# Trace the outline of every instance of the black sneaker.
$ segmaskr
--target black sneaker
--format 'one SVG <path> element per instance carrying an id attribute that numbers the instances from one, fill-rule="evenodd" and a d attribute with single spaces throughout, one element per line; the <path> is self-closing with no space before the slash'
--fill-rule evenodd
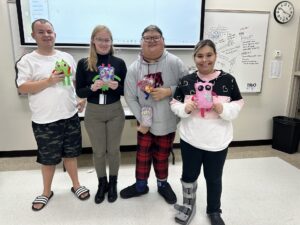
<path id="1" fill-rule="evenodd" d="M 135 183 L 132 185 L 127 187 L 122 190 L 121 190 L 120 194 L 121 198 L 126 199 L 134 197 L 138 197 L 142 195 L 147 194 L 149 192 L 149 188 L 150 187 L 146 186 L 144 191 L 140 192 L 138 192 L 136 188 L 136 184 Z"/>
<path id="2" fill-rule="evenodd" d="M 165 199 L 167 203 L 171 204 L 175 204 L 177 202 L 177 198 L 169 183 L 165 182 L 167 183 L 162 187 L 158 187 L 158 191 L 161 196 Z"/>
<path id="3" fill-rule="evenodd" d="M 210 218 L 211 225 L 225 225 L 225 224 L 222 218 L 221 219 L 221 214 L 219 213 L 211 213 L 213 214 L 208 214 L 209 220 Z"/>

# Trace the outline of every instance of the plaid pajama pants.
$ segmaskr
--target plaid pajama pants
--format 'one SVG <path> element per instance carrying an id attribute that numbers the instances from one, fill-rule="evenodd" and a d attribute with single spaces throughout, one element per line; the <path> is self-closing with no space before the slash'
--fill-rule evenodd
<path id="1" fill-rule="evenodd" d="M 138 136 L 137 138 L 138 143 L 136 157 L 136 179 L 141 180 L 147 180 L 149 176 L 152 162 L 157 179 L 166 179 L 168 176 L 168 158 L 173 147 L 173 143 L 175 136 L 175 132 L 162 136 L 158 136 L 154 135 L 149 132 L 145 134 L 138 132 Z"/>

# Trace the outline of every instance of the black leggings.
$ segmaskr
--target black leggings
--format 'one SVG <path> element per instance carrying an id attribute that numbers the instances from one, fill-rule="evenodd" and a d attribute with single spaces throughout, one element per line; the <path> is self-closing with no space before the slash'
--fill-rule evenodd
<path id="1" fill-rule="evenodd" d="M 202 164 L 203 168 L 204 176 L 206 181 L 207 189 L 207 213 L 221 212 L 220 208 L 221 204 L 220 202 L 222 190 L 222 177 L 223 169 L 228 150 L 228 148 L 221 151 L 216 152 L 212 152 L 204 150 L 199 149 L 192 146 L 186 142 L 182 140 L 180 140 L 182 160 L 183 164 L 182 176 L 181 180 L 187 183 L 192 183 L 196 181 L 200 174 Z"/>

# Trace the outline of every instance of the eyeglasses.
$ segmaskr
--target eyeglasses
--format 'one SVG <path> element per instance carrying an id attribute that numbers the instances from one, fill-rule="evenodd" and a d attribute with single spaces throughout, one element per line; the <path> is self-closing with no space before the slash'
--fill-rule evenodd
<path id="1" fill-rule="evenodd" d="M 111 43 L 111 39 L 105 39 L 99 38 L 95 38 L 95 41 L 102 44 L 110 44 Z"/>
<path id="2" fill-rule="evenodd" d="M 143 36 L 142 38 L 145 42 L 149 42 L 154 41 L 155 42 L 159 41 L 162 37 L 160 36 Z"/>

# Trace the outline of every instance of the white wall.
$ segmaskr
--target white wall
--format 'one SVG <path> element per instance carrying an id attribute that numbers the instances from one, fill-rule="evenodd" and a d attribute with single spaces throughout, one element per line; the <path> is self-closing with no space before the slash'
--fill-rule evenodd
<path id="1" fill-rule="evenodd" d="M 243 94 L 246 104 L 238 119 L 234 121 L 235 133 L 234 141 L 257 140 L 266 140 L 272 138 L 272 117 L 278 115 L 287 115 L 289 95 L 291 85 L 297 33 L 299 28 L 299 20 L 300 2 L 295 0 L 290 0 L 294 5 L 296 10 L 293 20 L 287 24 L 281 25 L 275 22 L 272 15 L 275 6 L 280 0 L 271 0 L 267 1 L 255 0 L 250 1 L 230 0 L 206 0 L 206 9 L 213 9 L 271 11 L 270 17 L 267 42 L 266 47 L 264 71 L 262 85 L 262 92 L 258 94 Z M 31 130 L 30 113 L 27 98 L 19 97 L 15 86 L 15 77 L 13 53 L 7 6 L 7 0 L 1 0 L 0 7 L 0 25 L 1 31 L 0 54 L 0 66 L 1 70 L 0 81 L 1 108 L 0 115 L 0 151 L 25 150 L 36 149 L 36 144 Z M 282 77 L 279 79 L 269 79 L 270 65 L 274 50 L 281 50 L 283 63 Z M 136 144 L 135 121 L 127 121 L 123 132 L 122 145 Z M 137 50 L 119 50 L 116 55 L 123 58 L 128 65 L 136 58 Z M 180 57 L 189 66 L 193 65 L 192 56 L 191 51 L 170 51 Z M 89 140 L 84 129 L 83 131 L 83 142 L 85 147 L 89 145 Z M 78 59 L 78 55 L 74 52 L 76 58 Z"/>

